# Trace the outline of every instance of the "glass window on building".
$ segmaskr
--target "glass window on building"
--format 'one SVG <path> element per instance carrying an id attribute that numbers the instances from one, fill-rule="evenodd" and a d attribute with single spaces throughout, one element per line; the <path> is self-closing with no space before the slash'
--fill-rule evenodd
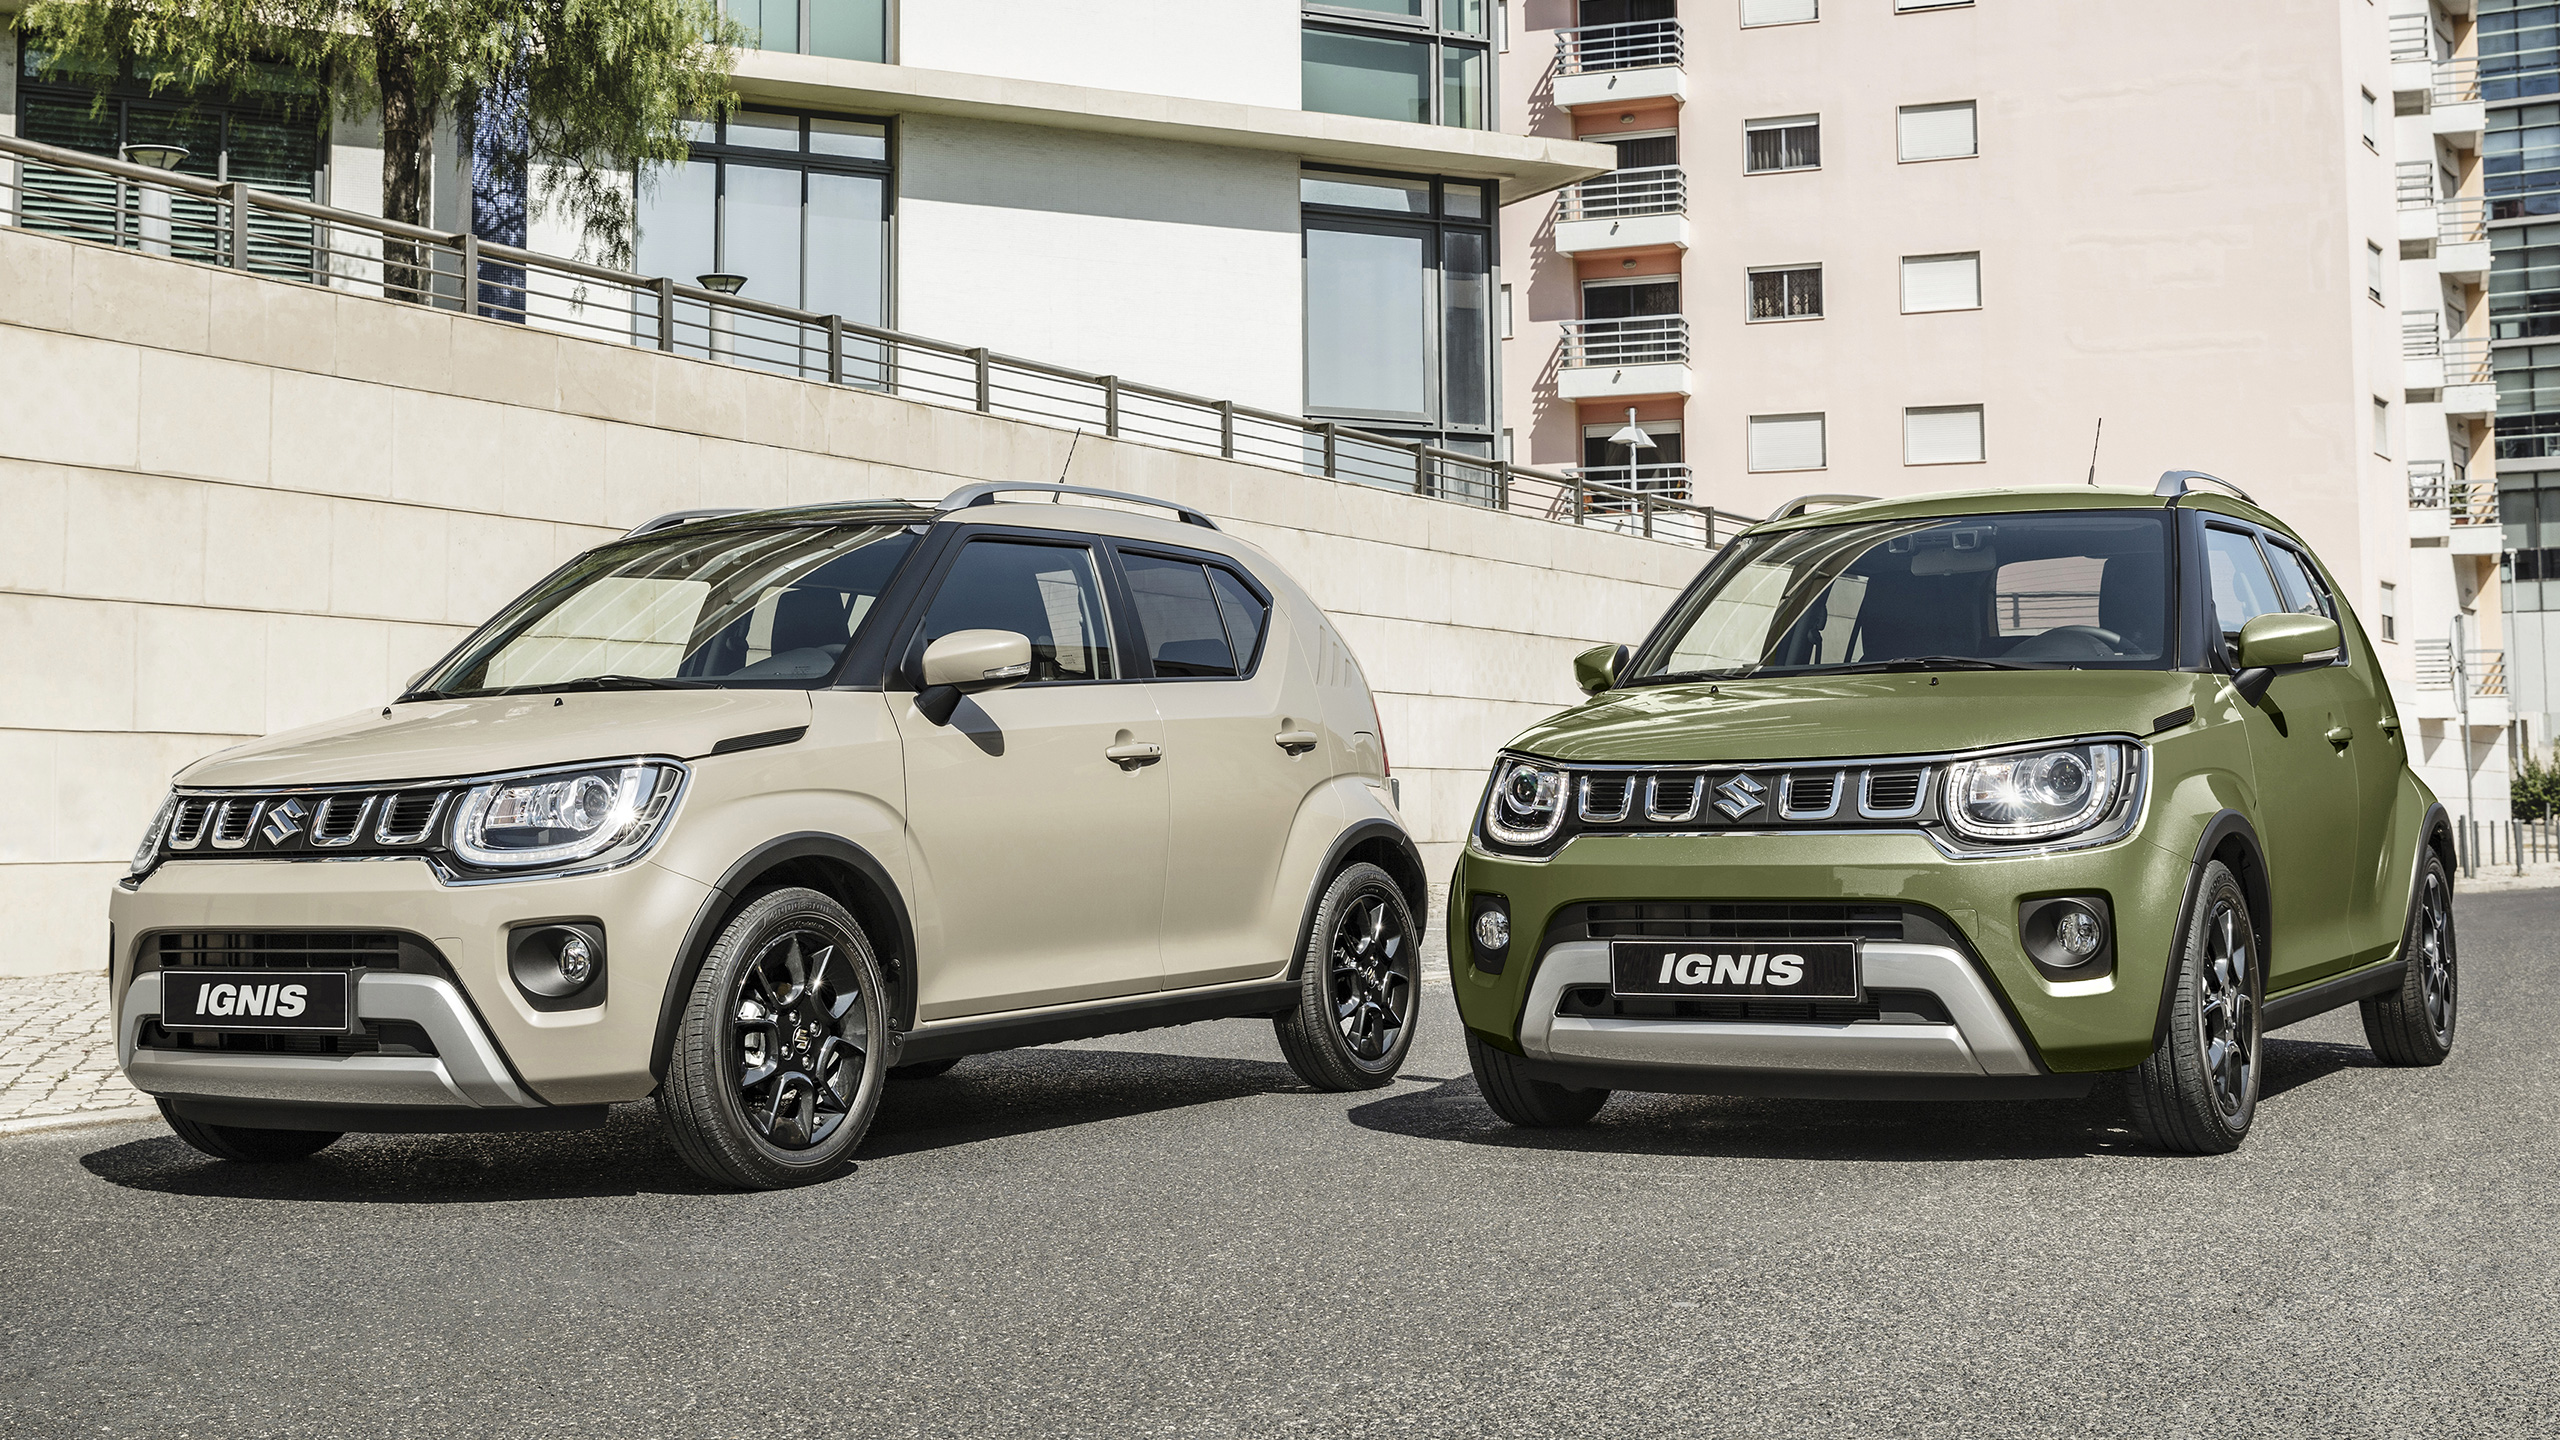
<path id="1" fill-rule="evenodd" d="M 747 31 L 747 45 L 756 49 L 876 62 L 886 60 L 886 0 L 724 0 L 724 11 Z"/>
<path id="2" fill-rule="evenodd" d="M 2489 110 L 2481 155 L 2484 186 L 2492 221 L 2560 214 L 2560 102 Z"/>
<path id="3" fill-rule="evenodd" d="M 1750 270 L 1748 318 L 1750 322 L 1820 318 L 1823 314 L 1822 268 L 1817 265 L 1796 267 L 1757 267 Z"/>
<path id="4" fill-rule="evenodd" d="M 2545 0 L 2478 0 L 2476 40 L 2483 97 L 2490 103 L 2542 95 L 2560 94 L 2560 6 Z"/>
<path id="5" fill-rule="evenodd" d="M 1480 182 L 1309 169 L 1302 173 L 1306 348 L 1306 413 L 1487 458 L 1494 454 L 1494 195 Z M 1369 478 L 1364 466 L 1351 466 L 1355 478 Z"/>
<path id="6" fill-rule="evenodd" d="M 47 55 L 20 39 L 17 132 L 21 139 L 117 158 L 127 144 L 174 144 L 185 149 L 177 173 L 220 182 L 241 181 L 272 193 L 326 203 L 327 104 L 318 88 L 278 67 L 255 94 L 196 97 L 171 88 L 152 95 L 149 77 L 128 61 L 112 79 L 103 105 L 89 77 L 48 73 Z M 226 243 L 212 203 L 185 195 L 168 197 L 168 215 L 149 214 L 136 188 L 108 178 L 27 163 L 23 168 L 25 228 L 222 262 Z M 309 223 L 263 211 L 251 218 L 250 270 L 274 277 L 322 281 L 327 267 Z"/>
<path id="7" fill-rule="evenodd" d="M 886 229 L 893 200 L 885 120 L 741 110 L 721 122 L 698 122 L 688 162 L 647 176 L 639 189 L 637 263 L 642 273 L 690 282 L 712 272 L 743 277 L 741 295 L 878 327 L 886 322 Z M 822 340 L 788 323 L 712 314 L 700 305 L 678 305 L 676 348 L 788 373 L 824 375 L 829 367 Z M 857 383 L 882 383 L 878 347 L 847 341 L 846 378 Z M 640 327 L 653 334 L 654 315 L 640 318 Z"/>
<path id="8" fill-rule="evenodd" d="M 1301 106 L 1305 110 L 1474 129 L 1488 128 L 1493 107 L 1489 25 L 1493 7 L 1485 0 L 1324 0 L 1303 9 Z"/>
<path id="9" fill-rule="evenodd" d="M 2501 568 L 2503 608 L 2513 611 L 2560 609 L 2560 472 L 2528 473 L 2500 476 L 2500 508 L 2505 552 Z"/>
<path id="10" fill-rule="evenodd" d="M 1821 162 L 1819 116 L 1807 115 L 1745 121 L 1746 173 L 1766 173 L 1819 168 Z"/>
<path id="11" fill-rule="evenodd" d="M 2560 459 L 2560 345 L 2503 346 L 2496 351 L 2499 398 L 2494 443 L 2501 472 L 2509 467 L 2503 462 Z"/>
<path id="12" fill-rule="evenodd" d="M 2500 229 L 2495 236 L 2496 251 L 2487 288 L 2492 338 L 2500 341 L 2560 336 L 2560 222 Z"/>

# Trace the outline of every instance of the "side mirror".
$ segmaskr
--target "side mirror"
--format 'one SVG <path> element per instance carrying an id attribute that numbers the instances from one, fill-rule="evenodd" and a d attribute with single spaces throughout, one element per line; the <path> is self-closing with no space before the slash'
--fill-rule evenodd
<path id="1" fill-rule="evenodd" d="M 947 724 L 961 697 L 1008 687 L 1029 679 L 1032 658 L 1030 640 L 1016 632 L 987 629 L 956 631 L 933 642 L 923 654 L 921 667 L 923 688 L 915 702 L 920 713 L 937 725 Z"/>
<path id="2" fill-rule="evenodd" d="M 1576 683 L 1583 692 L 1589 695 L 1596 695 L 1611 688 L 1620 674 L 1624 671 L 1630 658 L 1628 648 L 1623 645 L 1602 645 L 1583 652 L 1576 657 L 1574 663 Z"/>
<path id="3" fill-rule="evenodd" d="M 2325 662 L 2343 647 L 2341 629 L 2336 621 L 2320 615 L 2286 612 L 2260 615 L 2244 623 L 2235 660 L 2241 668 L 2233 676 L 2234 689 L 2251 704 L 2256 704 L 2280 671 Z"/>

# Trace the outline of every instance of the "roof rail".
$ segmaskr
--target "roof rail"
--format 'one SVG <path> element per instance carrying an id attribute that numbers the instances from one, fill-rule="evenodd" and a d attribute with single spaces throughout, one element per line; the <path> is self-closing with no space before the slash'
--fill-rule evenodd
<path id="1" fill-rule="evenodd" d="M 1767 518 L 1772 521 L 1790 518 L 1807 513 L 1816 505 L 1835 506 L 1863 503 L 1876 500 L 1881 497 L 1868 495 L 1825 493 L 1814 493 L 1796 497 L 1775 508 Z"/>
<path id="2" fill-rule="evenodd" d="M 628 531 L 623 539 L 635 538 L 670 529 L 693 521 L 746 513 L 746 507 L 722 507 L 681 510 L 660 515 Z"/>
<path id="3" fill-rule="evenodd" d="M 2235 484 L 2201 471 L 2180 470 L 2164 472 L 2155 488 L 2155 496 L 2174 500 L 2190 492 L 2195 484 L 2203 483 L 2221 487 L 2247 503 L 2255 505 L 2255 500 Z"/>
<path id="4" fill-rule="evenodd" d="M 946 513 L 976 506 L 994 504 L 996 495 L 1014 492 L 1040 492 L 1058 496 L 1079 495 L 1171 510 L 1183 522 L 1216 531 L 1219 527 L 1208 517 L 1194 508 L 1159 498 L 1104 489 L 1051 483 L 1012 483 L 988 482 L 965 486 L 953 491 L 940 502 L 937 508 Z"/>

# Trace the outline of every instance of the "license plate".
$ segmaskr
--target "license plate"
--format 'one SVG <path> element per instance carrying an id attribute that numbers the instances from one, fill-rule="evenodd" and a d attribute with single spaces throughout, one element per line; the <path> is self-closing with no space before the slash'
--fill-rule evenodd
<path id="1" fill-rule="evenodd" d="M 162 1026 L 174 1030 L 205 1030 L 346 1033 L 351 1030 L 350 974 L 343 971 L 278 971 L 270 970 L 197 972 L 169 970 L 162 972 Z"/>
<path id="2" fill-rule="evenodd" d="M 1613 992 L 1618 995 L 1663 998 L 1739 998 L 1855 1000 L 1862 996 L 1855 941 L 1613 941 Z"/>

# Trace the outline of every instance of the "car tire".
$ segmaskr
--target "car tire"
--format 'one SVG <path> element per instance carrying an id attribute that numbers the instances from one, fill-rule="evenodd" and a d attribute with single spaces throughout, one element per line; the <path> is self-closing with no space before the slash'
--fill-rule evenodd
<path id="1" fill-rule="evenodd" d="M 243 1127 L 213 1124 L 189 1119 L 178 1114 L 167 1099 L 157 1102 L 166 1125 L 185 1143 L 213 1159 L 254 1164 L 290 1163 L 304 1160 L 341 1138 L 341 1132 Z"/>
<path id="2" fill-rule="evenodd" d="M 2405 932 L 2401 953 L 2407 960 L 2403 982 L 2395 991 L 2361 1001 L 2361 1017 L 2369 1046 L 2378 1060 L 2389 1066 L 2434 1066 L 2449 1057 L 2455 1037 L 2459 983 L 2454 926 L 2450 904 L 2452 892 L 2451 876 L 2441 856 L 2429 848 L 2423 851 L 2418 889 Z"/>
<path id="3" fill-rule="evenodd" d="M 2135 1130 L 2155 1149 L 2177 1154 L 2221 1154 L 2237 1149 L 2251 1126 L 2262 1080 L 2264 968 L 2244 889 L 2227 865 L 2215 860 L 2204 866 L 2175 968 L 2167 1029 L 2152 1054 L 2127 1076 L 2128 1107 Z"/>
<path id="4" fill-rule="evenodd" d="M 1468 1056 L 1481 1096 L 1500 1118 L 1516 1127 L 1545 1129 L 1577 1127 L 1591 1119 L 1613 1094 L 1606 1089 L 1577 1089 L 1525 1075 L 1522 1060 L 1491 1045 L 1471 1031 L 1465 1036 Z"/>
<path id="5" fill-rule="evenodd" d="M 1311 921 L 1303 949 L 1298 1004 L 1273 1020 L 1279 1043 L 1290 1066 L 1303 1081 L 1320 1090 L 1346 1093 L 1390 1084 L 1410 1050 L 1418 1013 L 1420 989 L 1420 933 L 1402 889 L 1385 870 L 1360 861 L 1342 868 L 1329 883 Z"/>
<path id="6" fill-rule="evenodd" d="M 776 889 L 752 900 L 727 923 L 694 981 L 678 1026 L 659 1107 L 672 1144 L 687 1165 L 708 1180 L 753 1189 L 777 1189 L 831 1180 L 853 1169 L 852 1154 L 872 1121 L 886 1076 L 885 1053 L 871 1038 L 888 1034 L 888 1000 L 875 955 L 854 917 L 835 901 L 812 889 Z"/>
<path id="7" fill-rule="evenodd" d="M 892 1080 L 920 1080 L 938 1077 L 948 1072 L 957 1065 L 962 1057 L 951 1057 L 943 1059 L 917 1062 L 893 1066 L 888 1073 Z"/>

